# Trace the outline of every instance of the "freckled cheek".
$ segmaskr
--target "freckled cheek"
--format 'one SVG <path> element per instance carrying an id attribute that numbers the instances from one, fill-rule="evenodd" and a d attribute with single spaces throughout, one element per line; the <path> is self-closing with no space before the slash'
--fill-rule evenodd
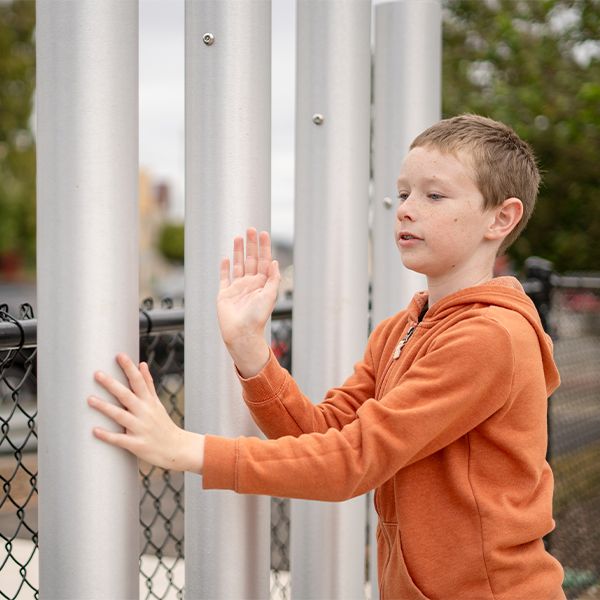
<path id="1" fill-rule="evenodd" d="M 469 225 L 468 221 L 459 217 L 450 217 L 436 227 L 435 234 L 436 243 L 440 248 L 455 248 L 464 245 L 472 236 L 473 232 Z"/>

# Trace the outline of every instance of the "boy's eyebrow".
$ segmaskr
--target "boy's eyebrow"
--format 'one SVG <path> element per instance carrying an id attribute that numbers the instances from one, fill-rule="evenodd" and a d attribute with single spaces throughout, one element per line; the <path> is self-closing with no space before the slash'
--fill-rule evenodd
<path id="1" fill-rule="evenodd" d="M 440 177 L 434 176 L 425 177 L 421 178 L 420 183 L 430 184 L 449 185 L 448 181 Z M 397 188 L 408 183 L 408 181 L 405 177 L 401 176 L 396 181 Z"/>

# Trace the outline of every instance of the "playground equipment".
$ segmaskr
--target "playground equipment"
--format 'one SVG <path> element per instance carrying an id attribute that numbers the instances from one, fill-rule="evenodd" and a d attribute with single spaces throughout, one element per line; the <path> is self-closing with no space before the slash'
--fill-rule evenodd
<path id="1" fill-rule="evenodd" d="M 40 415 L 40 585 L 43 598 L 137 598 L 137 465 L 130 455 L 99 443 L 90 433 L 98 418 L 84 402 L 94 388 L 92 373 L 99 368 L 116 375 L 114 356 L 120 350 L 136 357 L 138 340 L 137 251 L 137 66 L 138 4 L 119 0 L 38 0 L 37 53 L 39 401 Z M 401 0 L 375 6 L 375 72 L 373 128 L 371 124 L 371 0 L 299 0 L 297 17 L 296 218 L 294 336 L 294 372 L 302 388 L 317 401 L 328 387 L 341 381 L 361 355 L 368 331 L 369 231 L 376 266 L 372 271 L 374 321 L 378 321 L 403 305 L 420 284 L 400 266 L 391 232 L 395 203 L 395 180 L 401 158 L 416 133 L 440 118 L 440 0 Z M 258 433 L 241 402 L 230 360 L 220 342 L 214 310 L 219 258 L 229 252 L 231 240 L 248 226 L 270 228 L 270 2 L 266 0 L 186 0 L 186 304 L 185 308 L 186 428 L 232 436 Z M 268 596 L 269 536 L 267 499 L 201 491 L 201 479 L 187 474 L 185 544 L 187 598 L 238 599 Z M 292 593 L 303 598 L 358 598 L 363 596 L 364 497 L 338 505 L 296 503 L 292 517 Z M 372 228 L 369 227 L 370 165 L 373 171 Z M 88 314 L 97 315 L 95 327 L 83 329 Z M 370 131 L 374 131 L 374 155 L 370 164 Z"/>

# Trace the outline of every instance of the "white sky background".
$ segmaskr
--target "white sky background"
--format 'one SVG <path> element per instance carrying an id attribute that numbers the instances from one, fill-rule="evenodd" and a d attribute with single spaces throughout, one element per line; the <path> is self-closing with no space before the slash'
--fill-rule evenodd
<path id="1" fill-rule="evenodd" d="M 155 181 L 164 180 L 170 184 L 172 192 L 172 205 L 171 216 L 182 220 L 184 211 L 184 0 L 140 0 L 140 27 L 139 50 L 140 86 L 139 147 L 140 165 L 151 173 Z M 295 70 L 295 0 L 274 0 L 272 4 L 273 43 L 272 74 L 272 231 L 274 237 L 290 240 L 293 236 L 294 150 Z"/>

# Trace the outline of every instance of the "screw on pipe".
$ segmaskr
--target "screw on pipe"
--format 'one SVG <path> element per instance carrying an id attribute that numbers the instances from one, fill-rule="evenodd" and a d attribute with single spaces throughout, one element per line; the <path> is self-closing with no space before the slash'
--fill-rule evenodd
<path id="1" fill-rule="evenodd" d="M 318 113 L 317 113 L 313 115 L 312 120 L 316 125 L 321 125 L 324 121 L 324 117 L 322 114 Z"/>
<path id="2" fill-rule="evenodd" d="M 205 33 L 202 38 L 205 45 L 209 46 L 213 44 L 214 42 L 214 35 L 211 33 Z"/>

